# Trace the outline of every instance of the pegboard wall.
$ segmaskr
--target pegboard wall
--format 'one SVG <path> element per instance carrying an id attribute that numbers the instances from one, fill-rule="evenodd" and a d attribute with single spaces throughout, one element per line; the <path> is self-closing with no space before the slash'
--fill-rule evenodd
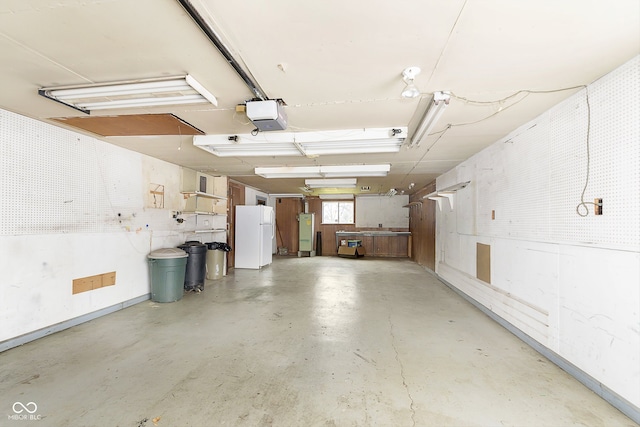
<path id="1" fill-rule="evenodd" d="M 459 233 L 549 242 L 566 242 L 616 248 L 627 248 L 637 251 L 640 246 L 640 122 L 640 56 L 630 61 L 476 155 L 438 179 L 438 188 L 469 180 L 474 184 L 460 191 L 458 208 L 466 207 L 466 211 L 443 213 L 457 219 Z M 594 215 L 594 198 L 603 198 L 603 215 Z M 585 205 L 580 206 L 582 190 L 589 179 L 584 196 Z M 475 192 L 475 206 L 471 196 L 465 192 Z"/>
<path id="2" fill-rule="evenodd" d="M 141 172 L 142 155 L 119 148 L 92 138 L 6 111 L 0 109 L 0 169 L 2 173 L 0 184 L 0 235 L 95 232 L 119 231 L 148 226 L 143 209 L 147 189 L 143 186 Z"/>
<path id="3" fill-rule="evenodd" d="M 639 250 L 640 241 L 640 56 L 592 84 L 586 89 L 550 111 L 550 147 L 549 166 L 552 183 L 549 208 L 550 236 L 552 240 L 602 243 L 613 246 L 629 246 Z M 575 213 L 587 176 L 588 172 L 588 183 L 584 196 L 584 201 L 592 204 L 595 198 L 603 198 L 603 216 L 594 216 L 594 206 L 590 204 L 579 207 L 583 215 L 589 210 L 589 214 L 583 217 Z M 590 109 L 590 127 L 587 119 Z M 589 143 L 587 148 L 587 130 Z"/>

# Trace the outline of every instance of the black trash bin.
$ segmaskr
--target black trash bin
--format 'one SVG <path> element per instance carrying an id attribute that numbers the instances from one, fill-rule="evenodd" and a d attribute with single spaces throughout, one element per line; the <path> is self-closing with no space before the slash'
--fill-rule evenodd
<path id="1" fill-rule="evenodd" d="M 187 291 L 200 291 L 204 290 L 204 286 L 206 270 L 206 261 L 207 247 L 205 244 L 195 241 L 188 241 L 177 247 L 185 251 L 188 255 L 185 274 L 184 289 Z"/>

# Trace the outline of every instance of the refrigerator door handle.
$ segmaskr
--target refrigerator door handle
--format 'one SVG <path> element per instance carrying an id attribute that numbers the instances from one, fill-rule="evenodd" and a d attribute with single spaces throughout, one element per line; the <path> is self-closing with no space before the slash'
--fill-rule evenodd
<path id="1" fill-rule="evenodd" d="M 272 230 L 272 234 L 271 238 L 273 239 L 275 236 L 275 226 L 276 228 L 275 219 L 275 210 L 271 210 L 271 220 Z"/>

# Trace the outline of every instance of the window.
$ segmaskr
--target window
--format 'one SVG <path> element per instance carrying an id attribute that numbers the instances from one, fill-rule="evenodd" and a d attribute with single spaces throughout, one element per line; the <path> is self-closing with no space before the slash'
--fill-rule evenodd
<path id="1" fill-rule="evenodd" d="M 354 201 L 322 201 L 322 224 L 354 224 Z"/>

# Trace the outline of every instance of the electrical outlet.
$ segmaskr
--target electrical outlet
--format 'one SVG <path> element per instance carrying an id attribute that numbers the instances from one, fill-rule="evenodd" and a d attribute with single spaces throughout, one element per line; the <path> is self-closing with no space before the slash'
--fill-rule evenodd
<path id="1" fill-rule="evenodd" d="M 595 198 L 594 201 L 594 214 L 597 215 L 602 215 L 603 213 L 603 199 L 601 198 Z"/>

